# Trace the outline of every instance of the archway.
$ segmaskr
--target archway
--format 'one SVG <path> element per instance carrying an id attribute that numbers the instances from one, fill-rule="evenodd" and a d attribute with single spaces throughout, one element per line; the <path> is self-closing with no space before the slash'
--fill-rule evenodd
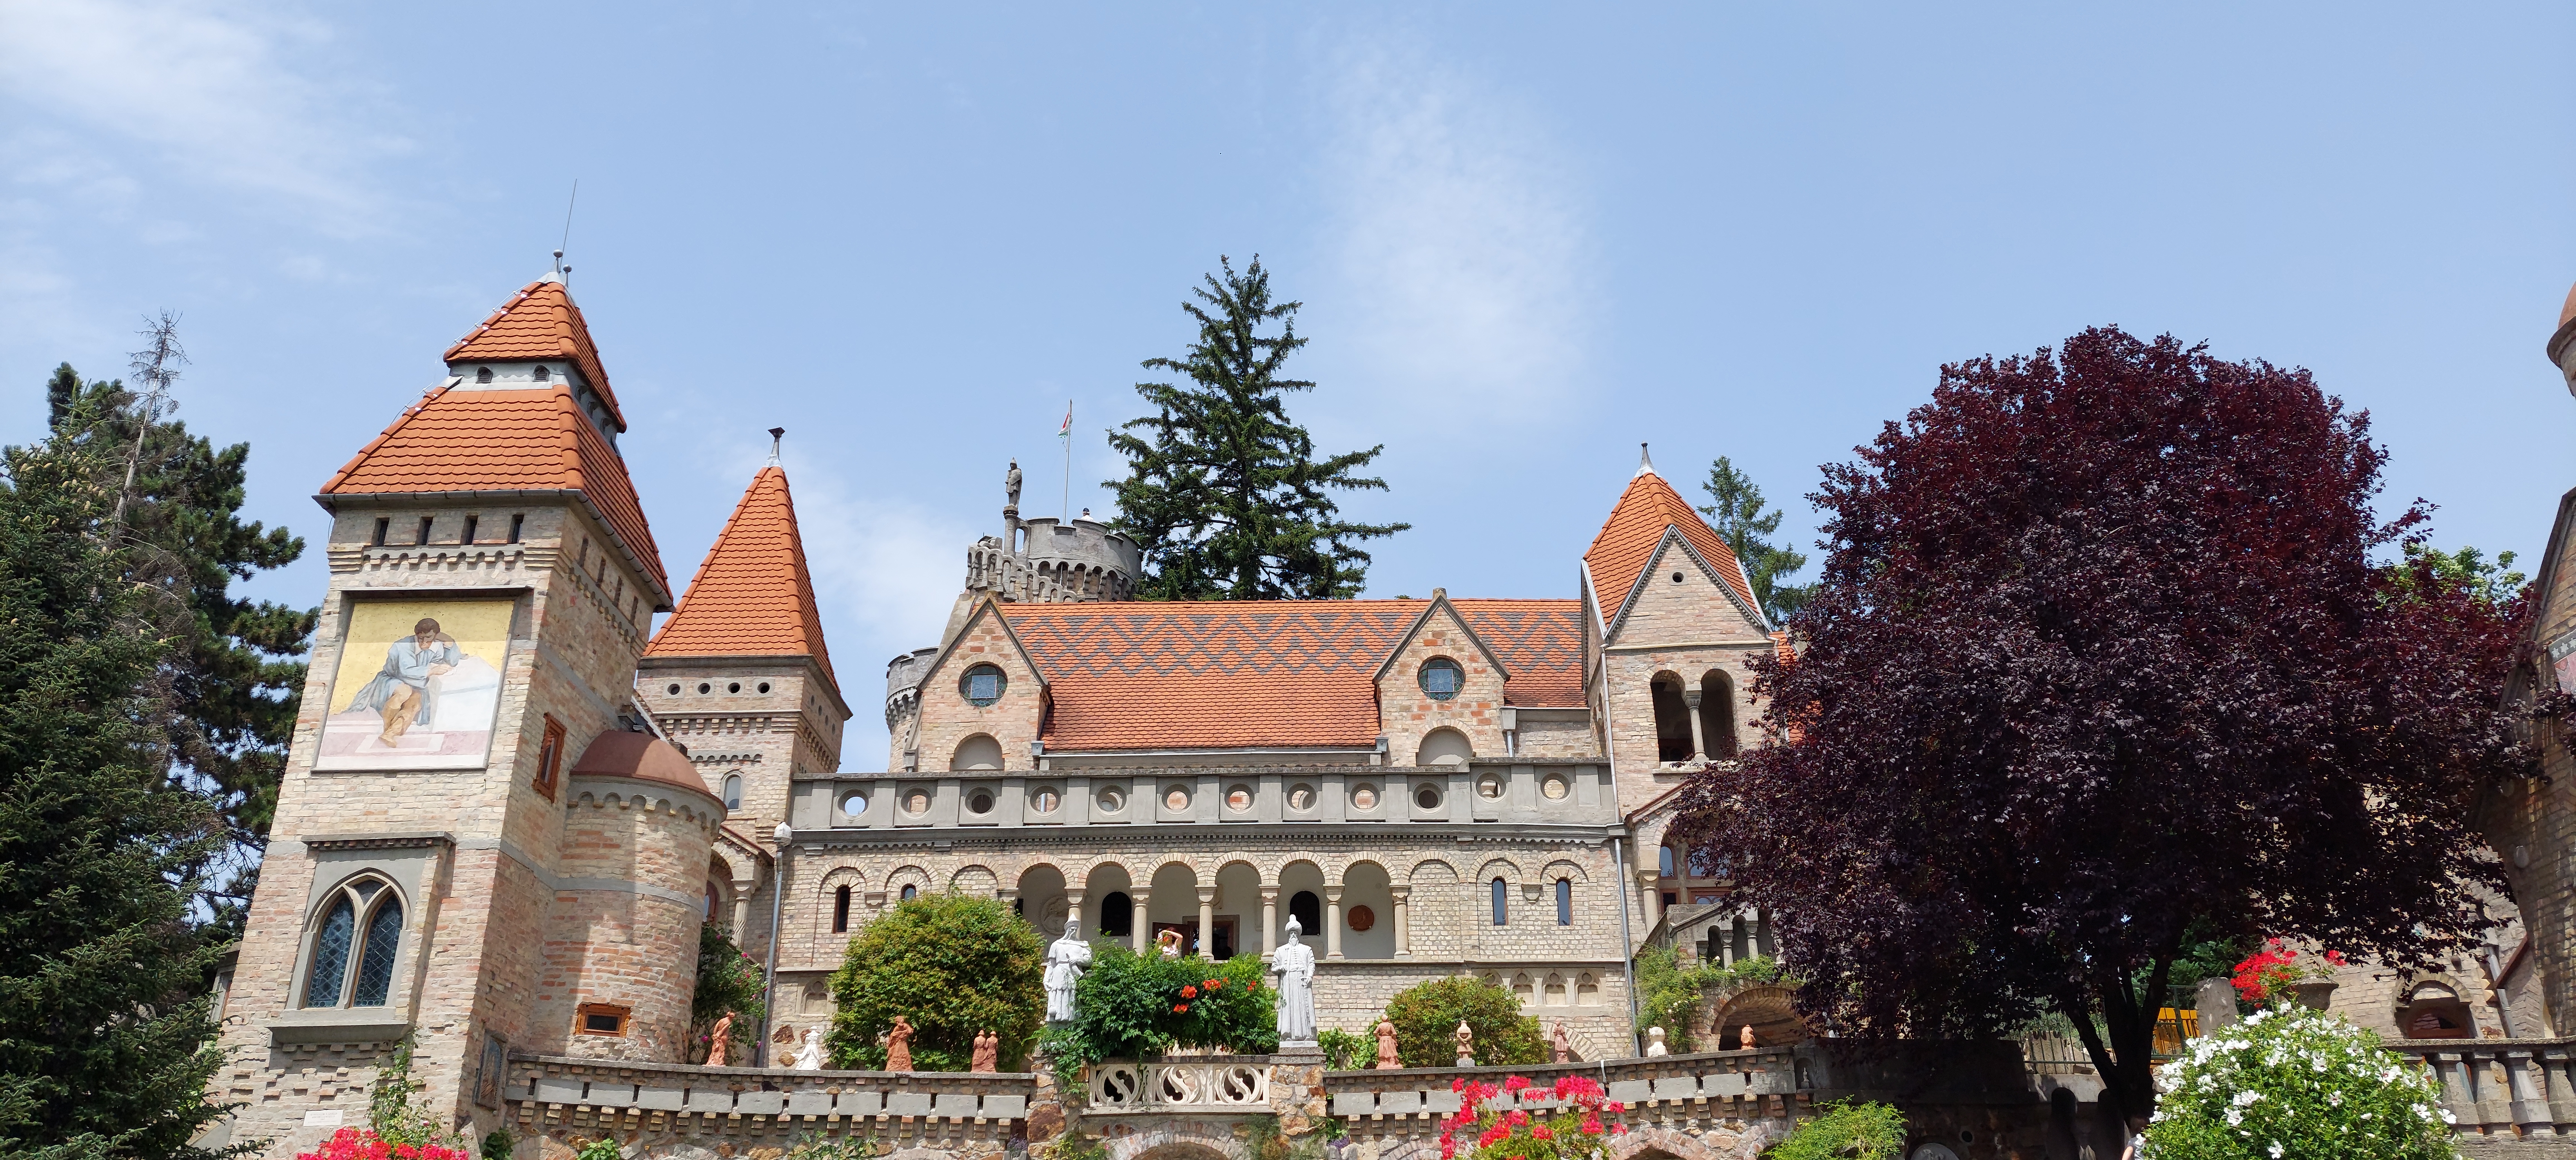
<path id="1" fill-rule="evenodd" d="M 1802 1042 L 1813 1036 L 1804 1019 L 1795 1009 L 1792 990 L 1774 985 L 1757 985 L 1734 993 L 1722 1001 L 1713 1020 L 1711 1050 L 1731 1050 L 1740 1049 L 1742 1029 L 1748 1024 L 1752 1026 L 1758 1047 L 1780 1047 Z"/>
<path id="2" fill-rule="evenodd" d="M 1675 673 L 1664 671 L 1655 674 L 1649 685 L 1656 727 L 1658 762 L 1675 762 L 1687 760 L 1694 755 L 1695 747 L 1681 678 Z"/>
<path id="3" fill-rule="evenodd" d="M 1701 697 L 1700 707 L 1702 735 L 1709 749 L 1708 757 L 1715 759 L 1732 759 L 1738 753 L 1735 720 L 1734 682 L 1724 670 L 1712 669 L 1704 673 L 1700 683 Z"/>
<path id="4" fill-rule="evenodd" d="M 1456 729 L 1443 727 L 1432 731 L 1424 736 L 1417 751 L 1416 765 L 1425 767 L 1464 765 L 1474 757 L 1472 746 L 1465 735 Z"/>

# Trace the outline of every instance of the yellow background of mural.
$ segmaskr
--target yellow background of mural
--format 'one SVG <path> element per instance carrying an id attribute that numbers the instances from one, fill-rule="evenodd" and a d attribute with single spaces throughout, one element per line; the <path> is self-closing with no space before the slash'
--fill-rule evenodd
<path id="1" fill-rule="evenodd" d="M 424 617 L 438 620 L 442 632 L 455 640 L 461 652 L 484 659 L 496 671 L 504 671 L 514 600 L 474 600 L 363 601 L 353 604 L 331 696 L 330 712 L 345 712 L 354 698 L 383 667 L 388 649 L 395 641 L 412 635 L 413 627 Z"/>

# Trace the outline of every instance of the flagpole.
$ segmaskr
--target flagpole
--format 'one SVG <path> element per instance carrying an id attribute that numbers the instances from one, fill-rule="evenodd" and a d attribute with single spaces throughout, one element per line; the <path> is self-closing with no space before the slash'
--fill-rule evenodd
<path id="1" fill-rule="evenodd" d="M 1070 436 L 1070 422 L 1072 414 L 1072 401 L 1069 399 L 1067 414 L 1059 433 L 1064 446 L 1065 466 L 1063 501 L 1060 510 L 1060 524 L 1069 523 Z"/>

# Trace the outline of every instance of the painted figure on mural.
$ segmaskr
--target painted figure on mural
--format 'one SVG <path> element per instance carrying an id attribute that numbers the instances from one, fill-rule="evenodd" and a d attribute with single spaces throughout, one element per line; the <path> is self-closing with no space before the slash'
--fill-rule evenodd
<path id="1" fill-rule="evenodd" d="M 908 1072 L 913 1070 L 910 1048 L 910 1042 L 915 1032 L 905 1016 L 899 1015 L 894 1018 L 893 1025 L 887 1034 L 888 1045 L 886 1070 L 890 1072 Z"/>
<path id="2" fill-rule="evenodd" d="M 1273 968 L 1279 975 L 1279 996 L 1277 1014 L 1277 1029 L 1282 1042 L 1313 1043 L 1317 1033 L 1313 998 L 1314 952 L 1300 942 L 1301 926 L 1292 914 L 1285 928 L 1286 942 L 1273 953 Z"/>
<path id="3" fill-rule="evenodd" d="M 394 641 L 388 648 L 383 669 L 355 696 L 350 708 L 378 712 L 384 721 L 379 740 L 386 746 L 393 746 L 412 726 L 429 723 L 436 709 L 436 692 L 431 681 L 448 673 L 464 660 L 456 641 L 442 632 L 438 620 L 425 618 L 418 621 L 411 636 Z"/>
<path id="4" fill-rule="evenodd" d="M 1069 1023 L 1075 1018 L 1075 990 L 1092 961 L 1092 948 L 1079 936 L 1079 918 L 1068 918 L 1061 938 L 1050 945 L 1045 961 L 1043 978 L 1047 999 L 1046 1020 L 1050 1023 Z"/>

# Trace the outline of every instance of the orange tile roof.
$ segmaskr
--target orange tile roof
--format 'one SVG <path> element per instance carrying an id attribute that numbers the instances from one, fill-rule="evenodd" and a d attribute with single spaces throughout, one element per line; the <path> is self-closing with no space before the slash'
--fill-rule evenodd
<path id="1" fill-rule="evenodd" d="M 1100 749 L 1370 746 L 1381 731 L 1373 676 L 1429 604 L 1421 599 L 1186 603 L 1146 602 L 1001 605 L 1006 621 L 1048 682 L 1052 706 L 1043 740 L 1054 749 Z M 1516 704 L 1581 704 L 1581 639 L 1578 603 L 1570 600 L 1458 600 L 1452 604 L 1512 673 L 1505 695 Z"/>
<path id="2" fill-rule="evenodd" d="M 659 630 L 644 655 L 812 656 L 836 687 L 786 474 L 778 466 L 768 466 L 755 477 L 692 580 L 675 614 Z"/>
<path id="3" fill-rule="evenodd" d="M 1676 529 L 1750 608 L 1755 602 L 1734 554 L 1694 508 L 1657 473 L 1644 468 L 1633 477 L 1585 555 L 1607 622 L 1616 622 L 1640 574 L 1650 563 L 1669 526 Z"/>
<path id="4" fill-rule="evenodd" d="M 620 456 L 576 405 L 567 385 L 546 390 L 464 390 L 451 386 L 438 387 L 400 416 L 321 487 L 324 495 L 504 490 L 579 490 L 665 593 L 669 583 L 639 500 Z"/>
<path id="5" fill-rule="evenodd" d="M 529 284 L 473 331 L 450 347 L 442 358 L 449 363 L 477 359 L 498 361 L 560 359 L 572 360 L 609 408 L 616 427 L 621 431 L 628 429 L 581 313 L 564 286 L 550 277 Z"/>

